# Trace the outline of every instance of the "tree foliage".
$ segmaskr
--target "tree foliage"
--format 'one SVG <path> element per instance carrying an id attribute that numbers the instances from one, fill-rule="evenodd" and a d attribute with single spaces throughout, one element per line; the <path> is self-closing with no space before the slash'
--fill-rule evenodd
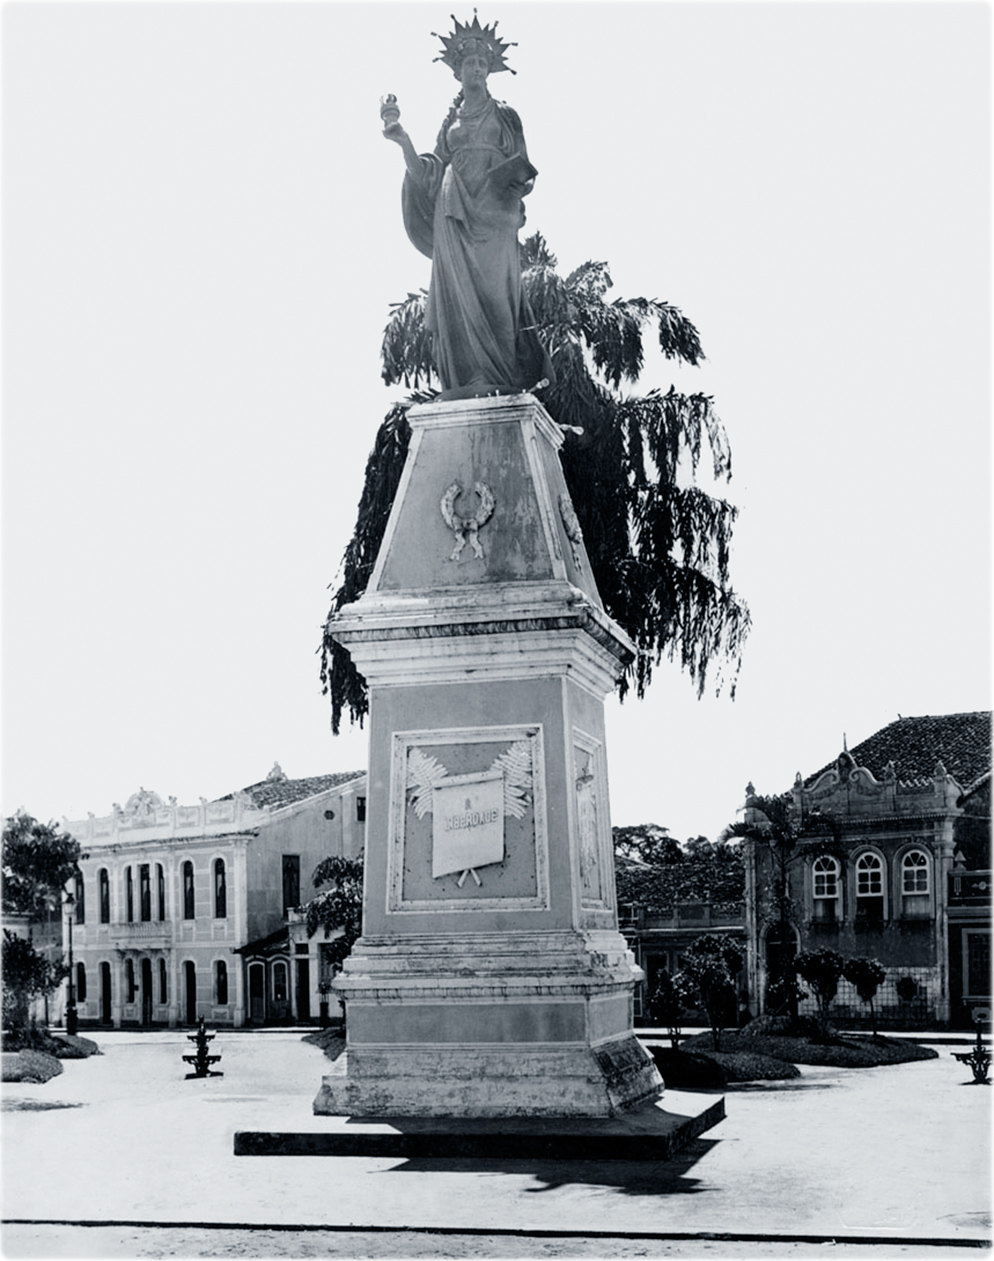
<path id="1" fill-rule="evenodd" d="M 320 890 L 322 885 L 329 886 L 304 906 L 308 936 L 312 936 L 319 928 L 323 928 L 325 938 L 337 934 L 326 949 L 333 973 L 338 972 L 362 931 L 363 862 L 361 858 L 351 859 L 332 855 L 319 863 L 313 874 L 313 886 Z"/>
<path id="2" fill-rule="evenodd" d="M 695 992 L 695 985 L 682 971 L 672 975 L 664 968 L 658 972 L 654 992 L 649 996 L 648 1009 L 649 1019 L 655 1024 L 662 1024 L 666 1026 L 673 1050 L 678 1049 L 683 1019 Z"/>
<path id="3" fill-rule="evenodd" d="M 853 984 L 861 1000 L 869 1005 L 870 1009 L 873 1036 L 877 1035 L 877 1025 L 874 1001 L 880 985 L 886 980 L 887 970 L 878 960 L 867 957 L 858 956 L 846 959 L 843 968 L 843 976 Z"/>
<path id="4" fill-rule="evenodd" d="M 615 853 L 644 863 L 661 864 L 680 862 L 683 856 L 679 843 L 671 836 L 666 828 L 652 823 L 635 825 L 617 826 L 612 829 Z"/>
<path id="5" fill-rule="evenodd" d="M 611 279 L 606 262 L 587 262 L 563 279 L 557 272 L 557 260 L 539 233 L 522 244 L 523 279 L 542 341 L 555 369 L 555 382 L 542 392 L 542 402 L 555 421 L 565 427 L 562 466 L 604 607 L 636 643 L 639 652 L 618 686 L 623 697 L 632 686 L 641 698 L 663 656 L 677 660 L 703 694 L 710 671 L 717 670 L 719 690 L 729 670 L 732 695 L 749 622 L 748 608 L 730 586 L 729 559 L 736 507 L 696 485 L 699 466 L 706 456 L 715 481 L 728 481 L 732 471 L 727 436 L 708 395 L 654 390 L 633 398 L 622 391 L 636 382 L 644 364 L 644 336 L 654 326 L 658 348 L 666 358 L 697 366 L 704 357 L 696 327 L 672 304 L 643 298 L 607 300 Z M 344 555 L 341 582 L 334 594 L 321 645 L 321 682 L 331 697 L 333 731 L 338 732 L 344 711 L 361 723 L 369 707 L 364 684 L 347 651 L 331 639 L 334 614 L 360 596 L 368 583 L 397 487 L 410 435 L 405 413 L 410 404 L 435 397 L 430 335 L 424 325 L 425 293 L 421 291 L 394 305 L 383 337 L 383 381 L 420 391 L 391 409 L 379 431 L 367 466 L 355 530 Z"/>
<path id="6" fill-rule="evenodd" d="M 824 1025 L 827 1022 L 829 1008 L 837 993 L 839 981 L 843 974 L 845 963 L 843 956 L 830 948 L 816 951 L 805 951 L 798 954 L 794 961 L 796 973 L 811 986 L 819 1009 L 819 1015 Z"/>
<path id="7" fill-rule="evenodd" d="M 5 928 L 3 932 L 2 955 L 2 973 L 3 987 L 2 1010 L 4 1028 L 14 1031 L 22 1030 L 28 1025 L 30 1004 L 33 999 L 52 992 L 59 986 L 68 974 L 68 967 L 63 961 L 51 961 L 37 951 L 31 941 Z"/>
<path id="8" fill-rule="evenodd" d="M 680 901 L 699 901 L 723 908 L 741 902 L 744 892 L 744 870 L 739 845 L 718 841 L 713 844 L 702 838 L 694 838 L 681 846 L 665 830 L 654 823 L 614 828 L 617 897 L 620 904 L 637 904 L 652 912 L 670 914 Z"/>
<path id="9" fill-rule="evenodd" d="M 4 821 L 2 844 L 2 903 L 5 914 L 25 915 L 31 920 L 39 920 L 60 904 L 62 894 L 67 882 L 78 870 L 78 862 L 83 857 L 78 842 L 70 835 L 61 831 L 56 823 L 44 824 L 20 809 Z"/>
<path id="10" fill-rule="evenodd" d="M 736 979 L 743 963 L 743 955 L 737 945 L 728 938 L 717 934 L 702 934 L 682 957 L 684 974 L 694 985 L 709 1022 L 714 1050 L 720 1050 L 720 1039 L 724 1018 L 730 1007 L 734 1010 Z"/>

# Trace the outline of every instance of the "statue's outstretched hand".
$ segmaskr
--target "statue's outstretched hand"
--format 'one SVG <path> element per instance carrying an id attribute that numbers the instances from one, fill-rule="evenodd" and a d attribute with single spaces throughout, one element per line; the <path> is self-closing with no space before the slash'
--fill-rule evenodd
<path id="1" fill-rule="evenodd" d="M 391 140 L 403 146 L 405 141 L 410 141 L 408 134 L 402 125 L 397 121 L 385 124 L 382 133 L 385 139 Z"/>

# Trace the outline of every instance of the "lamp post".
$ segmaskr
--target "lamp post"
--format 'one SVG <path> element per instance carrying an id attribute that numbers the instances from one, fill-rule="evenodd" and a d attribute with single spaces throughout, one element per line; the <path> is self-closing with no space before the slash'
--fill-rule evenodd
<path id="1" fill-rule="evenodd" d="M 68 1003 L 66 1011 L 65 1026 L 67 1035 L 73 1036 L 77 1033 L 78 1019 L 75 998 L 73 958 L 73 921 L 74 899 L 72 893 L 66 893 L 66 904 L 68 916 L 68 962 L 69 966 L 68 989 Z"/>

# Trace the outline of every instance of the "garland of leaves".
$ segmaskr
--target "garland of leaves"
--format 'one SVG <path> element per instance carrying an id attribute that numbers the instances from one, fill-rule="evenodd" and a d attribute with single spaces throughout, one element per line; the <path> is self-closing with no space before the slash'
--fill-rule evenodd
<path id="1" fill-rule="evenodd" d="M 703 695 L 710 668 L 718 669 L 717 691 L 726 680 L 722 667 L 731 667 L 730 690 L 732 696 L 750 621 L 748 608 L 729 585 L 729 559 L 736 507 L 692 485 L 706 446 L 715 479 L 730 480 L 731 460 L 726 434 L 707 395 L 654 390 L 640 397 L 621 397 L 621 384 L 636 382 L 644 364 L 644 333 L 654 322 L 663 356 L 695 365 L 704 358 L 696 328 L 672 304 L 641 298 L 605 301 L 612 282 L 605 262 L 586 262 L 564 280 L 556 273 L 557 262 L 540 233 L 522 243 L 523 280 L 541 337 L 555 369 L 556 383 L 542 392 L 542 403 L 555 421 L 569 427 L 561 456 L 566 483 L 580 522 L 593 573 L 605 609 L 631 637 L 640 651 L 618 685 L 622 698 L 633 685 L 642 698 L 663 655 L 678 660 Z M 410 436 L 406 408 L 437 396 L 432 384 L 431 335 L 424 326 L 425 292 L 421 291 L 392 306 L 382 345 L 383 381 L 416 391 L 404 402 L 395 404 L 383 422 L 367 465 L 355 530 L 344 556 L 341 581 L 333 597 L 320 648 L 322 690 L 331 697 L 333 732 L 338 733 L 344 711 L 361 724 L 369 708 L 366 688 L 347 651 L 332 639 L 334 618 L 341 608 L 359 598 L 369 581 L 400 478 Z"/>

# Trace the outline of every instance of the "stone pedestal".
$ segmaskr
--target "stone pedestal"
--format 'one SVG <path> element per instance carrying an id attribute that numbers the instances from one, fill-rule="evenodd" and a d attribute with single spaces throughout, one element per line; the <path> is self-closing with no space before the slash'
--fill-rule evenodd
<path id="1" fill-rule="evenodd" d="M 341 611 L 333 630 L 370 684 L 371 719 L 363 934 L 334 986 L 347 1005 L 347 1072 L 328 1075 L 313 1105 L 316 1113 L 362 1116 L 612 1116 L 652 1102 L 663 1087 L 651 1058 L 632 1035 L 632 989 L 640 974 L 617 927 L 602 701 L 634 649 L 602 609 L 557 457 L 562 433 L 531 395 L 428 404 L 411 410 L 412 445 L 374 573 L 364 597 Z"/>

